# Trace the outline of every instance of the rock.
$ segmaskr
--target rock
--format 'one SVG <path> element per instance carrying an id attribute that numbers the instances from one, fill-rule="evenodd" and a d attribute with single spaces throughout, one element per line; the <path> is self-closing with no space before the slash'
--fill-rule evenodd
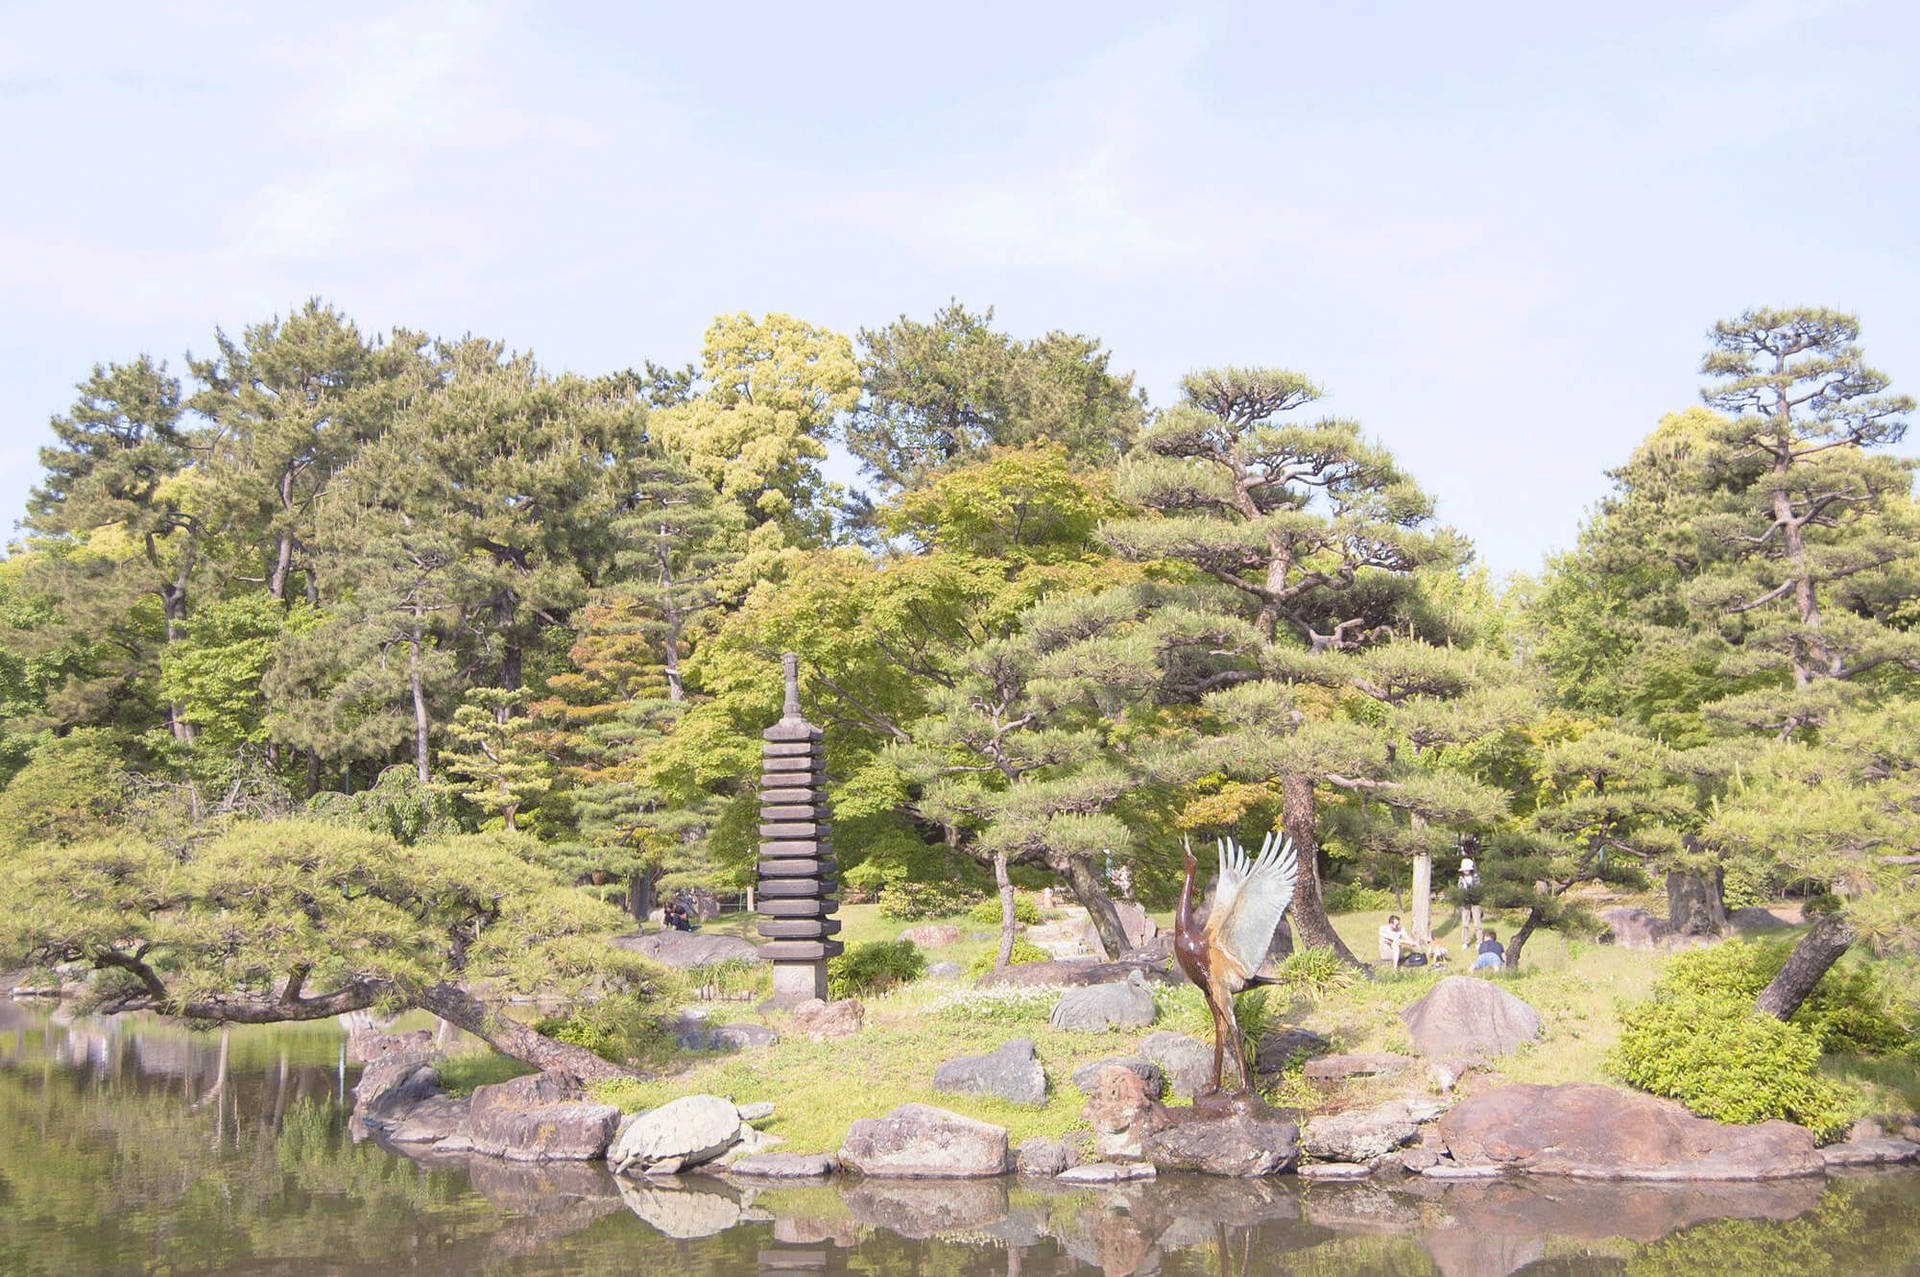
<path id="1" fill-rule="evenodd" d="M 1398 1101 L 1406 1107 L 1410 1120 L 1417 1126 L 1432 1122 L 1444 1115 L 1451 1106 L 1451 1102 L 1416 1096 L 1412 1096 Z"/>
<path id="2" fill-rule="evenodd" d="M 741 938 L 729 935 L 669 930 L 646 934 L 616 937 L 613 944 L 675 969 L 688 969 L 730 961 L 764 961 L 757 946 Z"/>
<path id="3" fill-rule="evenodd" d="M 1155 1178 L 1158 1172 L 1153 1165 L 1144 1163 L 1119 1164 L 1102 1162 L 1085 1164 L 1065 1170 L 1056 1177 L 1059 1182 L 1073 1184 L 1109 1184 Z"/>
<path id="4" fill-rule="evenodd" d="M 1175 1096 L 1191 1097 L 1200 1093 L 1213 1083 L 1213 1047 L 1188 1036 L 1162 1031 L 1150 1035 L 1139 1044 L 1137 1053 L 1160 1067 L 1166 1077 L 1170 1089 Z"/>
<path id="5" fill-rule="evenodd" d="M 1263 1074 L 1278 1074 L 1296 1059 L 1303 1060 L 1330 1053 L 1333 1043 L 1323 1036 L 1301 1027 L 1292 1027 L 1280 1032 L 1271 1034 L 1261 1040 L 1256 1052 L 1256 1071 Z"/>
<path id="6" fill-rule="evenodd" d="M 1623 948 L 1633 950 L 1653 950 L 1662 948 L 1671 933 L 1666 921 L 1636 907 L 1617 906 L 1602 911 L 1601 916 L 1607 927 L 1601 938 Z"/>
<path id="7" fill-rule="evenodd" d="M 369 1025 L 355 1025 L 348 1030 L 347 1057 L 350 1061 L 372 1062 L 391 1055 L 408 1054 L 430 1055 L 434 1052 L 433 1031 L 425 1029 L 416 1030 L 401 1034 L 383 1033 Z"/>
<path id="8" fill-rule="evenodd" d="M 1417 1124 L 1404 1101 L 1389 1101 L 1374 1107 L 1308 1119 L 1302 1131 L 1303 1148 L 1313 1157 L 1330 1162 L 1365 1162 L 1383 1156 L 1415 1138 Z"/>
<path id="9" fill-rule="evenodd" d="M 1750 906 L 1730 909 L 1727 914 L 1728 922 L 1733 930 L 1741 934 L 1775 931 L 1787 928 L 1793 924 L 1766 908 Z"/>
<path id="10" fill-rule="evenodd" d="M 1903 1138 L 1884 1137 L 1875 1139 L 1855 1139 L 1826 1146 L 1820 1150 L 1826 1167 L 1906 1164 L 1920 1159 L 1920 1144 Z"/>
<path id="11" fill-rule="evenodd" d="M 1118 1067 L 1132 1071 L 1142 1080 L 1148 1098 L 1159 1099 L 1165 1094 L 1166 1084 L 1164 1074 L 1158 1065 L 1137 1055 L 1108 1058 L 1083 1065 L 1072 1072 L 1073 1084 L 1084 1093 L 1091 1095 L 1101 1071 L 1108 1067 Z"/>
<path id="12" fill-rule="evenodd" d="M 1492 981 L 1467 975 L 1446 976 L 1426 994 L 1401 1012 L 1416 1048 L 1429 1059 L 1479 1056 L 1490 1058 L 1505 1055 L 1538 1038 L 1541 1030 L 1540 1017 L 1525 1002 Z"/>
<path id="13" fill-rule="evenodd" d="M 1042 1137 L 1033 1137 L 1021 1143 L 1016 1152 L 1016 1168 L 1021 1175 L 1056 1176 L 1071 1167 L 1077 1160 L 1072 1149 L 1063 1141 Z"/>
<path id="14" fill-rule="evenodd" d="M 748 1123 L 762 1121 L 772 1116 L 775 1110 L 774 1104 L 769 1101 L 760 1101 L 738 1106 L 737 1111 L 740 1121 Z"/>
<path id="15" fill-rule="evenodd" d="M 959 942 L 963 938 L 959 926 L 948 924 L 927 924 L 905 929 L 898 939 L 910 942 L 918 947 L 930 949 L 949 946 Z"/>
<path id="16" fill-rule="evenodd" d="M 1102 962 L 1091 959 L 1066 959 L 1062 960 L 1016 964 L 998 971 L 989 971 L 975 982 L 980 987 L 999 985 L 1030 987 L 1047 985 L 1082 986 L 1113 983 L 1125 980 L 1129 974 L 1137 971 L 1150 981 L 1169 986 L 1178 984 L 1185 978 L 1175 973 L 1170 962 L 1162 960 L 1147 962 L 1138 961 Z"/>
<path id="17" fill-rule="evenodd" d="M 1235 1097 L 1235 1102 L 1218 1109 L 1161 1109 L 1170 1124 L 1143 1136 L 1141 1156 L 1162 1170 L 1185 1170 L 1230 1177 L 1257 1177 L 1278 1173 L 1294 1166 L 1299 1154 L 1297 1126 L 1253 1097 Z"/>
<path id="18" fill-rule="evenodd" d="M 776 1031 L 764 1025 L 748 1023 L 709 1025 L 694 1019 L 683 1019 L 674 1024 L 676 1048 L 686 1051 L 731 1051 L 775 1045 L 781 1039 Z"/>
<path id="19" fill-rule="evenodd" d="M 387 1136 L 397 1144 L 435 1144 L 442 1151 L 454 1152 L 457 1147 L 471 1147 L 468 1101 L 438 1093 L 414 1105 L 404 1118 L 389 1128 Z"/>
<path id="20" fill-rule="evenodd" d="M 776 1179 L 818 1179 L 830 1177 L 836 1167 L 831 1155 L 821 1154 L 761 1153 L 750 1155 L 732 1163 L 729 1170 L 732 1175 L 749 1178 Z"/>
<path id="21" fill-rule="evenodd" d="M 1454 1057 L 1430 1061 L 1428 1065 L 1428 1078 L 1435 1089 L 1443 1094 L 1452 1092 L 1462 1078 L 1482 1061 Z"/>
<path id="22" fill-rule="evenodd" d="M 1009 1165 L 1006 1130 L 928 1105 L 908 1104 L 897 1107 L 885 1117 L 855 1120 L 837 1157 L 840 1166 L 866 1175 L 908 1178 L 963 1178 L 1004 1175 Z"/>
<path id="23" fill-rule="evenodd" d="M 1152 1025 L 1157 1018 L 1157 1008 L 1149 985 L 1141 971 L 1131 971 L 1123 982 L 1075 988 L 1062 995 L 1049 1016 L 1052 1028 L 1090 1032 L 1099 1032 L 1119 1028 L 1140 1028 Z"/>
<path id="24" fill-rule="evenodd" d="M 1135 1071 L 1123 1065 L 1109 1065 L 1098 1070 L 1088 1091 L 1090 1097 L 1081 1114 L 1093 1129 L 1093 1149 L 1102 1157 L 1138 1157 L 1142 1154 L 1143 1119 L 1160 1107 L 1148 1094 L 1144 1079 Z"/>
<path id="25" fill-rule="evenodd" d="M 1354 1180 L 1366 1178 L 1372 1173 L 1372 1168 L 1364 1164 L 1331 1161 L 1301 1164 L 1295 1172 L 1304 1180 Z"/>
<path id="26" fill-rule="evenodd" d="M 1311 1080 L 1332 1081 L 1345 1080 L 1358 1077 L 1396 1077 L 1416 1062 L 1410 1057 L 1389 1053 L 1360 1053 L 1327 1055 L 1307 1061 L 1303 1070 L 1304 1076 Z"/>
<path id="27" fill-rule="evenodd" d="M 1694 1116 L 1672 1101 L 1594 1084 L 1570 1084 L 1557 1086 L 1517 1085 L 1495 1088 L 1461 1102 L 1438 1124 L 1441 1137 L 1457 1166 L 1528 1171 L 1600 1179 L 1692 1180 L 1759 1180 L 1818 1173 L 1826 1166 L 1809 1130 L 1777 1120 L 1750 1126 L 1728 1126 Z"/>
<path id="28" fill-rule="evenodd" d="M 931 964 L 927 967 L 926 974 L 929 979 L 955 979 L 964 974 L 964 969 L 957 962 L 943 961 Z"/>
<path id="29" fill-rule="evenodd" d="M 1144 906 L 1130 901 L 1116 900 L 1113 904 L 1118 914 L 1129 952 L 1133 951 L 1155 938 L 1159 932 L 1157 924 L 1148 916 Z M 1088 950 L 1096 954 L 1104 951 L 1093 921 L 1089 918 L 1080 924 L 1076 937 Z M 1116 959 L 1123 955 L 1108 955 Z"/>
<path id="30" fill-rule="evenodd" d="M 742 1139 L 743 1124 L 738 1109 L 730 1100 L 710 1095 L 693 1095 L 678 1099 L 642 1114 L 625 1129 L 608 1153 L 609 1163 L 617 1173 L 645 1173 L 668 1161 L 674 1162 L 676 1169 L 698 1165 L 715 1159 Z"/>
<path id="31" fill-rule="evenodd" d="M 1479 1180 L 1499 1178 L 1506 1172 L 1501 1166 L 1491 1164 L 1466 1166 L 1444 1161 L 1436 1161 L 1436 1163 L 1418 1172 L 1424 1178 L 1442 1180 Z"/>
<path id="32" fill-rule="evenodd" d="M 1421 1173 L 1440 1164 L 1441 1152 L 1438 1147 L 1422 1143 L 1405 1149 L 1398 1154 L 1398 1159 L 1402 1168 L 1411 1173 Z"/>
<path id="33" fill-rule="evenodd" d="M 369 1126 L 382 1128 L 399 1123 L 418 1105 L 443 1093 L 438 1073 L 424 1052 L 407 1052 L 383 1056 L 365 1067 L 356 1085 L 354 1115 Z"/>
<path id="34" fill-rule="evenodd" d="M 1034 1042 L 1027 1038 L 1015 1038 L 987 1055 L 960 1057 L 943 1062 L 935 1068 L 932 1084 L 935 1091 L 992 1096 L 1015 1104 L 1040 1105 L 1046 1102 L 1046 1080 L 1044 1070 L 1035 1056 Z"/>
<path id="35" fill-rule="evenodd" d="M 830 1002 L 810 998 L 796 1005 L 793 1010 L 795 1031 L 801 1033 L 810 1041 L 815 1043 L 849 1037 L 859 1032 L 864 1022 L 864 1005 L 857 999 L 847 999 Z"/>
<path id="36" fill-rule="evenodd" d="M 475 1151 L 512 1160 L 592 1160 L 604 1155 L 621 1117 L 618 1107 L 584 1101 L 579 1081 L 567 1073 L 550 1071 L 475 1088 L 469 1105 L 469 1126 Z"/>

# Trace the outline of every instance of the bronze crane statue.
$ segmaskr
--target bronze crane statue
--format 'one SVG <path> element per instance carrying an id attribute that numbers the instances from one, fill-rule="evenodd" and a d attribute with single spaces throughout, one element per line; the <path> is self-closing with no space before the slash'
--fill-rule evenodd
<path id="1" fill-rule="evenodd" d="M 1269 832 L 1257 857 L 1250 858 L 1233 838 L 1218 840 L 1219 866 L 1213 905 L 1204 926 L 1195 925 L 1192 906 L 1197 865 L 1189 842 L 1185 842 L 1185 877 L 1176 912 L 1174 946 L 1176 959 L 1187 976 L 1199 987 L 1215 1022 L 1212 1092 L 1221 1091 L 1225 1042 L 1231 1039 L 1244 1090 L 1250 1086 L 1245 1060 L 1245 1043 L 1234 1012 L 1233 995 L 1263 981 L 1257 976 L 1283 914 L 1293 898 L 1297 861 L 1291 842 Z"/>

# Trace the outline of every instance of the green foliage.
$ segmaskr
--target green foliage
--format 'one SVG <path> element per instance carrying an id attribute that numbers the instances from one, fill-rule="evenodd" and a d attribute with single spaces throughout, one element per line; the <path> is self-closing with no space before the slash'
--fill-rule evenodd
<path id="1" fill-rule="evenodd" d="M 753 1000 L 771 995 L 772 975 L 769 964 L 738 959 L 729 959 L 688 969 L 685 976 L 695 996 L 703 1000 Z"/>
<path id="2" fill-rule="evenodd" d="M 1753 1011 L 1749 1001 L 1721 996 L 1675 996 L 1666 994 L 1622 1012 L 1620 1041 L 1608 1059 L 1609 1066 L 1620 1079 L 1639 1089 L 1676 1100 L 1701 1117 L 1743 1125 L 1781 1118 L 1809 1127 L 1822 1142 L 1837 1138 L 1852 1120 L 1846 1091 L 1817 1072 L 1821 1047 L 1813 1033 Z"/>
<path id="3" fill-rule="evenodd" d="M 421 782 L 412 764 L 396 764 L 381 771 L 373 785 L 352 795 L 322 793 L 309 800 L 308 811 L 316 817 L 381 834 L 410 845 L 420 841 L 451 836 L 461 831 L 456 798 L 442 785 Z"/>
<path id="4" fill-rule="evenodd" d="M 535 1022 L 534 1029 L 551 1038 L 585 1048 L 611 1063 L 633 1068 L 660 1050 L 663 1037 L 655 1008 L 650 1001 L 629 995 L 582 999 L 566 1015 L 545 1017 Z"/>
<path id="5" fill-rule="evenodd" d="M 453 747 L 443 751 L 442 762 L 450 773 L 468 782 L 457 791 L 509 832 L 518 828 L 524 813 L 551 789 L 553 769 L 537 741 L 538 723 L 518 712 L 531 698 L 527 690 L 475 687 L 455 713 L 448 730 Z"/>
<path id="6" fill-rule="evenodd" d="M 1914 1050 L 1915 1041 L 1906 1017 L 1912 1016 L 1912 1006 L 1902 1009 L 1882 975 L 1863 961 L 1842 962 L 1830 968 L 1790 1019 L 1790 1023 L 1810 1033 L 1823 1053 L 1885 1055 Z M 1786 962 L 1792 947 L 1788 941 L 1729 942 L 1684 952 L 1672 960 L 1656 985 L 1656 996 L 1730 1001 L 1750 1005 Z"/>
<path id="7" fill-rule="evenodd" d="M 1350 987 L 1357 978 L 1355 971 L 1330 948 L 1317 946 L 1298 948 L 1279 962 L 1274 969 L 1274 986 L 1293 996 L 1319 1001 Z"/>
<path id="8" fill-rule="evenodd" d="M 1022 936 L 1016 936 L 1009 959 L 1009 965 L 1049 961 L 1053 956 Z M 966 968 L 966 975 L 971 979 L 977 979 L 994 969 L 998 947 L 997 942 L 993 948 L 973 959 Z"/>
<path id="9" fill-rule="evenodd" d="M 80 729 L 40 744 L 0 795 L 0 841 L 13 844 L 50 843 L 65 844 L 108 835 L 124 820 L 128 806 L 129 778 L 109 734 L 101 729 Z"/>
<path id="10" fill-rule="evenodd" d="M 477 1086 L 498 1084 L 536 1071 L 531 1066 L 485 1048 L 477 1050 L 463 1051 L 442 1057 L 435 1066 L 443 1086 L 451 1095 L 468 1097 Z"/>
<path id="11" fill-rule="evenodd" d="M 1399 907 L 1397 898 L 1393 892 L 1379 888 L 1371 888 L 1355 882 L 1333 882 L 1323 885 L 1322 896 L 1329 914 L 1362 913 L 1388 911 Z"/>
<path id="12" fill-rule="evenodd" d="M 894 919 L 914 921 L 955 915 L 972 907 L 979 898 L 979 892 L 960 881 L 921 881 L 903 878 L 888 883 L 878 893 L 877 901 L 884 916 Z"/>
<path id="13" fill-rule="evenodd" d="M 1003 922 L 1001 900 L 994 894 L 974 906 L 965 914 L 969 921 L 997 926 Z M 1039 904 L 1030 894 L 1015 893 L 1015 917 L 1017 923 L 1025 925 L 1039 925 L 1042 920 Z"/>
<path id="14" fill-rule="evenodd" d="M 835 999 L 871 996 L 919 979 L 926 973 L 925 955 L 909 940 L 865 942 L 849 946 L 844 953 L 829 960 L 828 977 L 830 996 Z"/>

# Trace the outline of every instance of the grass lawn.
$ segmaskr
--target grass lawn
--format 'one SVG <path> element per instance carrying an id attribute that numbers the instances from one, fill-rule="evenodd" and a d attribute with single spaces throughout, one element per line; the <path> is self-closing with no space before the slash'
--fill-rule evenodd
<path id="1" fill-rule="evenodd" d="M 815 1045 L 794 1034 L 786 1015 L 761 1016 L 751 1001 L 703 1004 L 711 1021 L 763 1020 L 784 1034 L 776 1046 L 733 1054 L 677 1054 L 653 1081 L 605 1084 L 598 1093 L 632 1111 L 684 1095 L 713 1092 L 741 1102 L 771 1100 L 776 1112 L 764 1128 L 784 1138 L 789 1152 L 833 1151 L 852 1122 L 909 1101 L 930 1103 L 1006 1127 L 1012 1142 L 1079 1129 L 1084 1096 L 1070 1081 L 1076 1065 L 1128 1052 L 1147 1033 L 1167 1029 L 1208 1039 L 1210 1025 L 1196 990 L 1186 985 L 1157 992 L 1161 1021 L 1149 1030 L 1093 1034 L 1056 1031 L 1046 1022 L 1055 992 L 973 991 L 967 982 L 928 980 L 866 1000 L 867 1028 L 850 1039 Z M 1603 1060 L 1618 1037 L 1617 1006 L 1645 999 L 1667 958 L 1540 931 L 1528 940 L 1522 972 L 1491 977 L 1533 1006 L 1544 1022 L 1542 1040 L 1501 1061 L 1497 1072 L 1472 1075 L 1462 1086 L 1470 1090 L 1504 1082 L 1609 1081 Z M 1300 1024 L 1329 1038 L 1337 1050 L 1413 1052 L 1399 1013 L 1445 974 L 1465 968 L 1459 961 L 1449 968 L 1382 973 L 1314 1002 L 1272 1003 L 1269 1028 Z M 1038 1109 L 932 1091 L 935 1065 L 956 1055 L 984 1053 L 1019 1035 L 1032 1038 L 1049 1079 L 1049 1101 Z M 1865 1088 L 1869 1111 L 1920 1110 L 1920 1066 L 1908 1060 L 1834 1062 L 1831 1070 Z M 929 953 L 930 960 L 965 964 L 995 948 L 996 928 L 960 917 L 934 920 L 959 926 L 963 941 Z M 911 924 L 885 918 L 874 905 L 842 908 L 843 938 L 851 943 L 895 938 Z M 1334 1094 L 1295 1078 L 1281 1081 L 1276 1101 L 1303 1107 L 1341 1107 L 1370 1097 L 1366 1083 Z M 1334 924 L 1356 953 L 1369 956 L 1383 913 L 1336 916 Z M 483 1055 L 449 1060 L 450 1080 L 468 1086 L 518 1069 Z M 1435 938 L 1459 954 L 1454 918 L 1442 918 Z M 735 916 L 706 928 L 750 933 L 753 920 Z M 1489 914 L 1487 924 L 1509 937 L 1519 919 Z M 1377 1085 L 1400 1094 L 1406 1081 Z"/>

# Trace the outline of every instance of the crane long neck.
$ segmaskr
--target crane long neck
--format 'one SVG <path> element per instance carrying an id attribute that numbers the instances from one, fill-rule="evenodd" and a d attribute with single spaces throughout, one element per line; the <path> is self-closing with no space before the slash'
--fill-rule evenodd
<path id="1" fill-rule="evenodd" d="M 1195 882 L 1195 863 L 1190 855 L 1186 861 L 1185 876 L 1176 911 L 1176 932 L 1191 930 L 1193 925 L 1193 905 L 1192 901 Z"/>

